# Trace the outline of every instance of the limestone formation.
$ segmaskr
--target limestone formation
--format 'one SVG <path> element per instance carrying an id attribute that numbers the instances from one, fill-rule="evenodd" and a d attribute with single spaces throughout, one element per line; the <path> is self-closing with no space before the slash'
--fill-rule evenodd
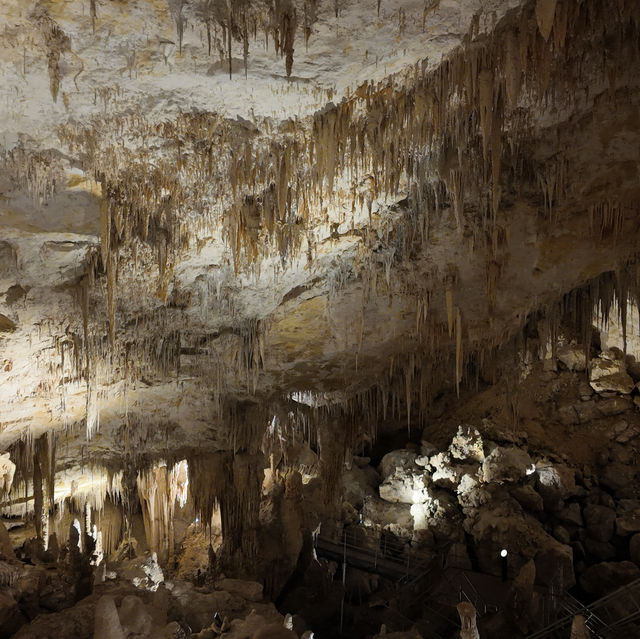
<path id="1" fill-rule="evenodd" d="M 572 623 L 571 630 L 570 639 L 590 639 L 591 635 L 587 627 L 586 626 L 584 617 L 581 615 L 576 615 Z"/>
<path id="2" fill-rule="evenodd" d="M 457 606 L 458 613 L 460 617 L 461 630 L 460 635 L 460 639 L 479 639 L 480 636 L 476 624 L 476 609 L 470 602 L 462 601 Z"/>
<path id="3" fill-rule="evenodd" d="M 94 628 L 94 639 L 126 639 L 127 636 L 122 628 L 115 602 L 112 596 L 105 595 L 96 602 Z"/>
<path id="4" fill-rule="evenodd" d="M 460 611 L 465 635 L 477 634 L 470 610 L 457 608 L 462 578 L 500 584 L 498 613 L 481 623 L 497 639 L 540 629 L 539 586 L 558 596 L 573 585 L 594 598 L 636 578 L 640 564 L 640 174 L 640 2 L 634 0 L 75 0 L 0 0 L 0 588 L 0 636 L 153 638 L 365 635 L 416 636 L 423 626 L 441 635 L 434 608 L 449 625 Z M 405 586 L 421 589 L 429 576 L 429 601 L 406 595 Z"/>

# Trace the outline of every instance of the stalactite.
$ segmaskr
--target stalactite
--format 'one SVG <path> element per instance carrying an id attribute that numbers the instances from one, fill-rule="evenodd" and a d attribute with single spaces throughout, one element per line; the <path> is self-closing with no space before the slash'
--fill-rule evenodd
<path id="1" fill-rule="evenodd" d="M 456 307 L 455 338 L 456 343 L 455 358 L 456 362 L 455 366 L 456 388 L 456 393 L 459 398 L 460 384 L 462 380 L 463 359 L 462 340 L 462 326 L 461 313 L 459 307 Z"/>
<path id="2" fill-rule="evenodd" d="M 540 33 L 546 42 L 549 38 L 554 22 L 557 0 L 536 0 L 535 15 Z"/>
<path id="3" fill-rule="evenodd" d="M 451 288 L 447 288 L 445 293 L 446 299 L 447 321 L 449 338 L 453 335 L 454 324 L 454 313 L 453 296 L 453 292 Z"/>

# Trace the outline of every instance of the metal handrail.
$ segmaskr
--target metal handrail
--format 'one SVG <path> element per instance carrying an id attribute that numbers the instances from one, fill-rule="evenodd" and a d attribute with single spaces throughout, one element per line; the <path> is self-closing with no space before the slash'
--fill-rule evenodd
<path id="1" fill-rule="evenodd" d="M 553 633 L 568 627 L 572 624 L 574 616 L 578 614 L 583 616 L 590 631 L 597 637 L 602 637 L 604 633 L 610 632 L 640 617 L 640 606 L 633 596 L 634 591 L 640 591 L 640 579 L 636 579 L 608 594 L 586 607 L 566 592 L 565 598 L 572 604 L 578 603 L 579 607 L 568 610 L 569 614 L 544 628 L 528 636 L 528 639 L 542 639 L 546 637 L 550 637 Z M 636 607 L 635 611 L 611 623 L 605 622 L 596 612 L 605 608 L 611 603 L 623 601 L 626 596 L 630 597 Z"/>

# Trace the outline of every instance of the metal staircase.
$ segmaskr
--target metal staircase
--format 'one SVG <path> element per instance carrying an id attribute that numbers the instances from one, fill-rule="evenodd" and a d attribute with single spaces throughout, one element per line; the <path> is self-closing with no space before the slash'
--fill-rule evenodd
<path id="1" fill-rule="evenodd" d="M 559 602 L 564 615 L 558 620 L 541 630 L 528 636 L 528 639 L 567 639 L 575 616 L 580 614 L 584 617 L 586 625 L 593 639 L 635 639 L 640 638 L 640 578 L 607 595 L 587 606 L 583 605 L 577 600 L 567 593 Z"/>
<path id="2" fill-rule="evenodd" d="M 497 601 L 504 605 L 507 585 L 495 577 L 446 565 L 448 545 L 431 554 L 417 551 L 404 542 L 384 538 L 378 542 L 368 538 L 362 529 L 344 529 L 341 541 L 318 535 L 315 539 L 315 552 L 319 556 L 342 563 L 343 568 L 348 565 L 368 572 L 376 573 L 396 583 L 389 597 L 398 602 L 403 610 L 407 611 L 417 604 L 422 608 L 423 619 L 417 623 L 423 636 L 438 639 L 440 629 L 446 629 L 447 636 L 459 631 L 455 607 L 462 599 L 471 602 L 475 607 L 480 617 L 498 611 Z M 405 615 L 394 609 L 395 613 L 414 623 Z M 389 607 L 389 602 L 381 604 Z"/>
<path id="3" fill-rule="evenodd" d="M 361 529 L 345 529 L 340 542 L 321 536 L 317 537 L 315 543 L 316 554 L 335 561 L 344 562 L 353 567 L 378 574 L 402 584 L 411 585 L 422 579 L 439 565 L 444 565 L 443 553 L 430 554 L 416 551 L 407 544 L 384 537 L 379 544 L 371 548 L 365 535 L 361 534 Z"/>

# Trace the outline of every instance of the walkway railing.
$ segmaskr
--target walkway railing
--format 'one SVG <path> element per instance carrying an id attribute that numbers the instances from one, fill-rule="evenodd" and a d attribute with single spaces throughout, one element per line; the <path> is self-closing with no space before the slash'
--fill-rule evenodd
<path id="1" fill-rule="evenodd" d="M 640 578 L 607 595 L 587 606 L 583 605 L 567 593 L 561 602 L 561 607 L 566 614 L 560 619 L 534 634 L 529 635 L 528 639 L 564 639 L 568 637 L 573 620 L 576 615 L 583 615 L 585 623 L 593 639 L 618 639 L 639 636 L 638 627 L 640 623 Z"/>

